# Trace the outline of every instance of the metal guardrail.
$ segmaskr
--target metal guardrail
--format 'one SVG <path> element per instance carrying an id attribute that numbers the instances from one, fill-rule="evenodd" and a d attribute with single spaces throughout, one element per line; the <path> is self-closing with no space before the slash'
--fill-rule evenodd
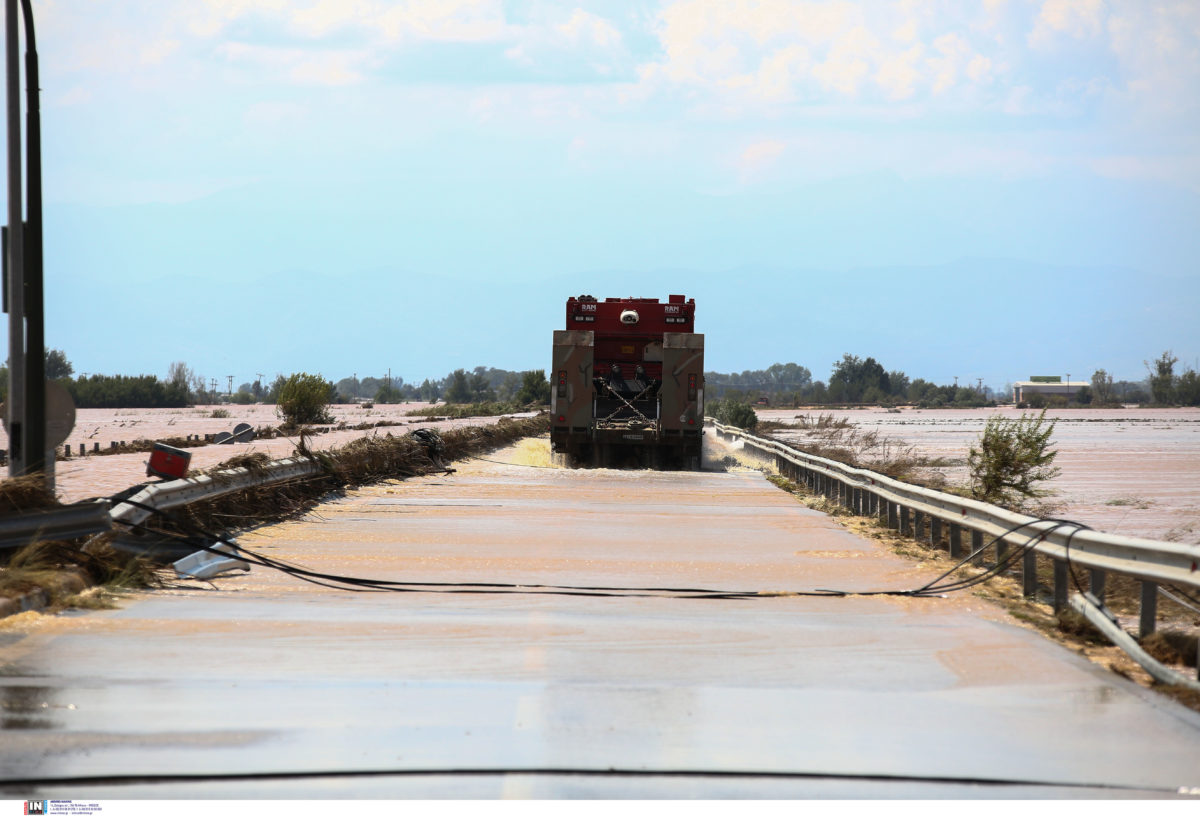
<path id="1" fill-rule="evenodd" d="M 316 460 L 305 458 L 290 458 L 270 462 L 257 469 L 234 468 L 212 474 L 152 484 L 130 497 L 127 503 L 120 503 L 111 513 L 112 520 L 123 525 L 135 525 L 141 523 L 156 510 L 166 510 L 248 488 L 278 483 L 319 473 L 322 467 Z"/>
<path id="2" fill-rule="evenodd" d="M 64 507 L 0 517 L 0 548 L 13 548 L 22 546 L 34 540 L 68 540 L 111 530 L 110 503 L 106 500 L 98 500 Z"/>
<path id="3" fill-rule="evenodd" d="M 963 533 L 969 532 L 971 551 L 983 549 L 985 535 L 995 539 L 1020 526 L 1020 540 L 1035 538 L 1037 544 L 1024 554 L 1022 568 L 1023 590 L 1030 597 L 1036 592 L 1036 555 L 1042 554 L 1054 560 L 1054 604 L 1056 611 L 1068 607 L 1068 563 L 1089 569 L 1092 594 L 1102 601 L 1107 573 L 1125 574 L 1141 581 L 1140 635 L 1144 637 L 1154 631 L 1159 583 L 1200 589 L 1200 545 L 1155 541 L 1078 528 L 1017 513 L 985 503 L 897 481 L 883 475 L 795 450 L 780 442 L 757 437 L 738 428 L 713 422 L 713 426 L 721 438 L 740 440 L 746 450 L 774 463 L 782 475 L 862 515 L 885 517 L 890 528 L 925 542 L 940 542 L 947 527 L 950 553 L 954 558 L 963 555 Z M 1010 542 L 998 540 L 997 561 L 1006 558 Z"/>

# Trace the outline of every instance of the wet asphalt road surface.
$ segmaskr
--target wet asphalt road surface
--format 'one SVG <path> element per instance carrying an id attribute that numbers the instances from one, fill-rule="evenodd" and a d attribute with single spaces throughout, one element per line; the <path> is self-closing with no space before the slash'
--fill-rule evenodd
<path id="1" fill-rule="evenodd" d="M 454 474 L 362 488 L 302 519 L 241 536 L 241 545 L 320 571 L 427 584 L 397 593 L 351 593 L 321 587 L 266 569 L 134 596 L 117 610 L 12 618 L 0 625 L 0 787 L 6 798 L 766 797 L 875 798 L 1155 797 L 1200 787 L 1200 716 L 1103 670 L 1044 639 L 975 598 L 813 597 L 696 598 L 691 590 L 779 592 L 825 588 L 860 591 L 916 587 L 937 574 L 844 530 L 751 472 L 666 473 L 542 468 L 531 443 L 495 456 L 514 463 L 472 462 Z"/>

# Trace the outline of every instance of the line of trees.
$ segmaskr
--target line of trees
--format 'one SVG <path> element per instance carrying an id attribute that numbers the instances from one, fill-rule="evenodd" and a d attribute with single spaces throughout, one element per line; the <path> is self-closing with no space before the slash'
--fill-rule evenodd
<path id="1" fill-rule="evenodd" d="M 1011 387 L 999 393 L 986 386 L 939 385 L 920 378 L 910 379 L 903 371 L 889 371 L 873 357 L 862 358 L 845 353 L 832 367 L 828 381 L 814 380 L 808 368 L 794 363 L 777 363 L 764 370 L 749 370 L 738 373 L 705 372 L 706 389 L 710 399 L 730 399 L 740 402 L 763 402 L 781 406 L 859 404 L 885 405 L 910 404 L 925 407 L 977 407 L 1011 399 Z M 1200 406 L 1200 374 L 1190 367 L 1176 374 L 1177 356 L 1168 351 L 1146 364 L 1149 376 L 1143 381 L 1116 381 L 1105 369 L 1099 369 L 1092 375 L 1090 387 L 1085 386 L 1071 394 L 1070 403 L 1100 407 L 1130 403 L 1142 404 Z M 1034 408 L 1067 406 L 1067 397 L 1035 395 L 1028 404 Z"/>
<path id="2" fill-rule="evenodd" d="M 926 407 L 972 407 L 993 404 L 996 396 L 990 388 L 975 389 L 953 385 L 938 385 L 920 378 L 911 379 L 901 370 L 888 371 L 873 356 L 864 359 L 845 353 L 833 366 L 828 382 L 813 380 L 810 370 L 794 363 L 777 363 L 765 370 L 745 371 L 740 374 L 705 373 L 706 390 L 712 398 L 748 402 L 760 402 L 765 398 L 769 404 L 793 406 L 808 404 L 866 404 L 889 405 L 911 403 Z"/>
<path id="3" fill-rule="evenodd" d="M 705 372 L 707 398 L 744 403 L 766 402 L 773 405 L 912 404 L 921 407 L 976 407 L 1011 398 L 1011 391 L 998 393 L 985 386 L 977 388 L 937 384 L 883 367 L 875 358 L 844 354 L 832 367 L 828 381 L 814 380 L 810 369 L 795 363 L 776 363 L 765 369 L 731 373 Z M 221 402 L 276 404 L 288 377 L 279 374 L 268 386 L 259 381 L 243 383 L 233 395 L 225 394 L 183 362 L 172 362 L 166 376 L 85 374 L 74 378 L 74 367 L 61 349 L 45 350 L 46 377 L 62 382 L 80 408 L 109 407 L 174 407 Z M 544 370 L 514 371 L 480 366 L 469 371 L 461 367 L 439 379 L 426 379 L 418 385 L 405 382 L 402 377 L 348 377 L 328 384 L 328 403 L 343 403 L 366 399 L 382 403 L 444 400 L 451 403 L 510 402 L 520 405 L 548 403 L 551 389 Z M 1071 402 L 1096 406 L 1127 404 L 1200 406 L 1200 373 L 1188 366 L 1178 373 L 1178 357 L 1168 350 L 1146 364 L 1148 375 L 1144 381 L 1116 381 L 1104 368 L 1094 371 L 1089 385 L 1071 394 Z M 1065 397 L 1035 395 L 1038 408 L 1067 405 Z M 8 368 L 0 365 L 0 398 L 7 396 Z"/>
<path id="4" fill-rule="evenodd" d="M 339 401 L 366 399 L 382 403 L 413 401 L 433 402 L 442 399 L 449 403 L 500 402 L 514 402 L 522 405 L 531 403 L 542 404 L 550 402 L 550 386 L 544 370 L 515 371 L 479 366 L 470 371 L 460 368 L 437 380 L 426 379 L 418 385 L 404 382 L 403 377 L 380 378 L 368 377 L 364 378 L 350 377 L 337 381 L 336 386 Z"/>

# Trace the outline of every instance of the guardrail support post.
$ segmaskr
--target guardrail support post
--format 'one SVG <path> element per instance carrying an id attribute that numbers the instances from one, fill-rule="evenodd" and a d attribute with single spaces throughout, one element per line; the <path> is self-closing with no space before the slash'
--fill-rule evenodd
<path id="1" fill-rule="evenodd" d="M 979 530 L 971 530 L 971 550 L 972 554 L 976 553 L 983 549 L 983 533 Z"/>
<path id="2" fill-rule="evenodd" d="M 930 541 L 933 546 L 939 548 L 941 547 L 942 533 L 942 520 L 936 516 L 930 517 Z"/>
<path id="3" fill-rule="evenodd" d="M 961 558 L 962 554 L 962 535 L 963 529 L 961 525 L 951 523 L 949 534 L 949 553 L 952 558 Z"/>
<path id="4" fill-rule="evenodd" d="M 1008 544 L 1006 540 L 997 538 L 995 542 L 995 553 L 997 566 L 1005 562 L 1008 556 Z"/>
<path id="5" fill-rule="evenodd" d="M 1068 583 L 1068 570 L 1066 562 L 1055 559 L 1053 563 L 1054 589 L 1053 587 L 1053 608 L 1056 613 L 1060 613 L 1067 605 Z"/>
<path id="6" fill-rule="evenodd" d="M 1139 619 L 1139 638 L 1144 638 L 1154 633 L 1156 627 L 1157 605 L 1157 584 L 1152 581 L 1141 581 L 1141 603 Z"/>
<path id="7" fill-rule="evenodd" d="M 887 513 L 887 524 L 889 529 L 896 530 L 899 526 L 899 521 L 898 504 L 889 500 L 885 502 Z"/>
<path id="8" fill-rule="evenodd" d="M 901 536 L 912 536 L 912 530 L 909 509 L 902 505 L 898 506 L 900 529 Z"/>
<path id="9" fill-rule="evenodd" d="M 1097 569 L 1089 569 L 1089 589 L 1093 596 L 1103 604 L 1105 599 L 1106 571 Z"/>
<path id="10" fill-rule="evenodd" d="M 913 519 L 913 537 L 918 541 L 923 543 L 927 540 L 925 535 L 926 523 L 925 525 L 926 518 L 923 512 L 914 510 Z"/>
<path id="11" fill-rule="evenodd" d="M 1036 552 L 1031 549 L 1025 552 L 1022 558 L 1022 592 L 1025 597 L 1032 597 L 1036 595 L 1037 585 L 1037 561 Z"/>

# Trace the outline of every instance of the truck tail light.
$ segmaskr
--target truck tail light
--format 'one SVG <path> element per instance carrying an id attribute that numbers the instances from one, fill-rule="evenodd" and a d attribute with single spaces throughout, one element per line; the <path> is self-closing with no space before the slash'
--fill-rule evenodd
<path id="1" fill-rule="evenodd" d="M 567 397 L 566 376 L 566 370 L 558 371 L 557 396 L 563 398 Z"/>
<path id="2" fill-rule="evenodd" d="M 691 372 L 688 376 L 688 384 L 687 397 L 688 401 L 695 401 L 697 397 L 697 375 Z"/>

